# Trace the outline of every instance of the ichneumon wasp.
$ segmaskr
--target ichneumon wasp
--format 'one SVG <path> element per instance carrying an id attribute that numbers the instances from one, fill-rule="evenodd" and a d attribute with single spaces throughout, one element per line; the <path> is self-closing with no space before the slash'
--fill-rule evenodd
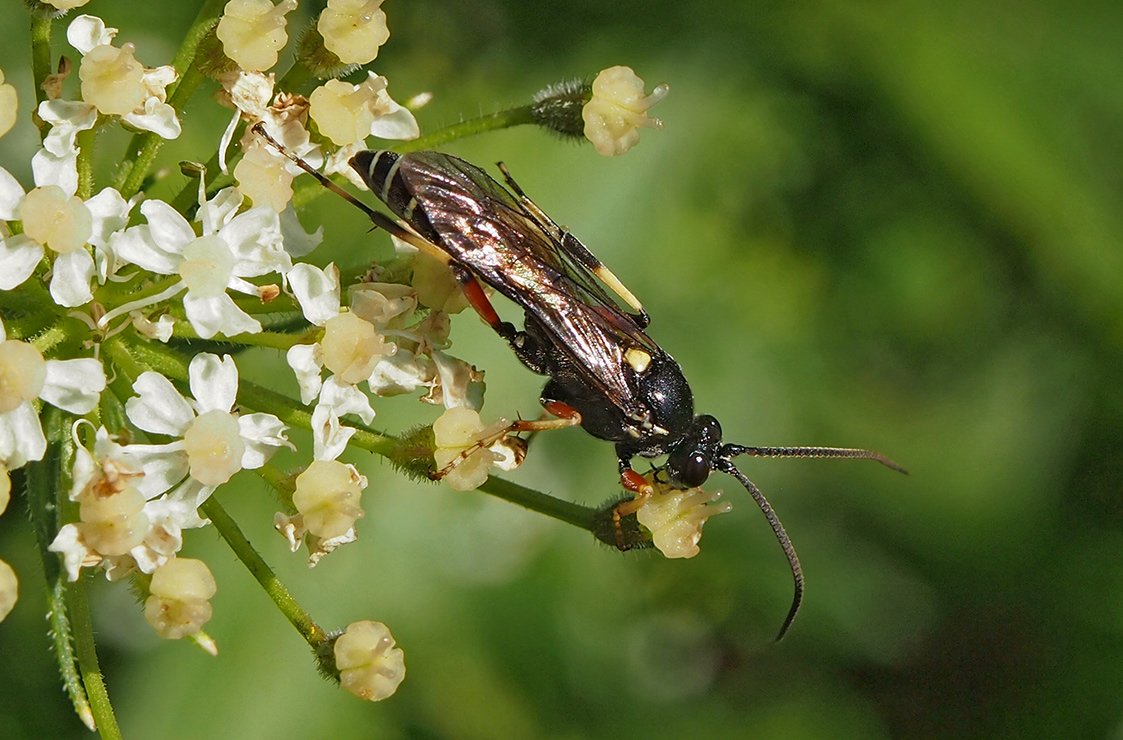
<path id="1" fill-rule="evenodd" d="M 612 513 L 619 533 L 619 519 L 637 511 L 652 493 L 652 485 L 630 465 L 633 458 L 667 457 L 656 473 L 676 488 L 700 487 L 714 469 L 738 479 L 759 506 L 787 557 L 794 581 L 794 597 L 777 639 L 783 638 L 803 602 L 804 579 L 798 556 L 778 516 L 757 486 L 733 464 L 737 456 L 871 459 L 902 473 L 904 469 L 878 452 L 863 449 L 809 446 L 767 447 L 723 443 L 720 423 L 711 415 L 695 415 L 692 391 L 677 362 L 645 333 L 650 320 L 639 301 L 579 240 L 545 214 L 523 191 L 500 163 L 507 188 L 479 168 L 457 157 L 433 151 L 399 154 L 385 150 L 359 152 L 349 162 L 372 191 L 408 228 L 362 203 L 327 178 L 288 153 L 257 124 L 253 129 L 323 184 L 363 210 L 377 226 L 443 261 L 453 272 L 474 309 L 509 345 L 525 367 L 548 378 L 539 399 L 553 419 L 514 422 L 504 433 L 536 431 L 578 425 L 593 436 L 615 443 L 621 484 L 634 497 L 617 505 Z M 524 310 L 523 329 L 501 319 L 481 286 L 481 280 Z"/>

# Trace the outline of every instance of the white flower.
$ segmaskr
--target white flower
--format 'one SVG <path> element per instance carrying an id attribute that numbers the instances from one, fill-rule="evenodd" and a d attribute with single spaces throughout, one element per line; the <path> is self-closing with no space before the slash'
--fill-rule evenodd
<path id="1" fill-rule="evenodd" d="M 97 119 L 97 109 L 87 103 L 62 100 L 45 100 L 38 106 L 37 113 L 44 122 L 51 124 L 51 128 L 43 142 L 43 147 L 32 158 L 33 177 L 37 185 L 56 184 L 69 194 L 74 194 L 77 189 L 77 158 L 79 150 L 76 145 L 76 138 L 79 132 L 93 128 Z"/>
<path id="2" fill-rule="evenodd" d="M 305 263 L 299 263 L 285 277 L 308 322 L 326 329 L 321 340 L 313 344 L 294 345 L 286 355 L 300 385 L 302 402 L 308 404 L 318 397 L 320 406 L 326 404 L 333 409 L 336 417 L 352 412 L 368 424 L 374 419 L 374 411 L 366 397 L 355 386 L 369 378 L 375 364 L 380 357 L 392 354 L 396 348 L 387 342 L 371 323 L 350 312 L 342 313 L 340 309 L 340 290 L 338 269 L 332 263 L 324 270 Z M 325 367 L 335 375 L 323 381 L 322 372 Z M 325 417 L 321 428 L 330 421 Z"/>
<path id="3" fill-rule="evenodd" d="M 146 432 L 174 437 L 174 441 L 165 444 L 129 445 L 124 450 L 140 459 L 146 474 L 138 486 L 149 498 L 182 483 L 173 498 L 197 509 L 215 489 L 241 470 L 259 468 L 282 446 L 293 447 L 284 437 L 285 427 L 274 415 L 261 413 L 239 415 L 232 413 L 237 393 L 238 373 L 232 357 L 206 353 L 195 356 L 189 367 L 189 385 L 194 399 L 183 398 L 167 378 L 153 371 L 144 372 L 133 385 L 137 395 L 126 402 L 126 414 L 132 423 Z"/>
<path id="4" fill-rule="evenodd" d="M 409 140 L 419 136 L 419 127 L 412 113 L 389 97 L 386 78 L 368 71 L 368 78 L 356 86 L 339 79 L 330 80 L 309 95 L 310 115 L 321 132 L 336 144 L 342 146 L 353 144 L 373 135 L 385 139 Z"/>
<path id="5" fill-rule="evenodd" d="M 317 29 L 323 39 L 325 48 L 335 54 L 343 64 L 366 64 L 377 57 L 379 47 L 389 39 L 385 13 L 379 8 L 384 0 L 328 0 L 327 5 L 317 22 Z"/>
<path id="6" fill-rule="evenodd" d="M 118 29 L 107 27 L 98 17 L 82 15 L 75 18 L 68 27 L 67 39 L 83 56 L 79 71 L 83 102 L 93 106 L 103 114 L 120 116 L 123 121 L 133 127 L 155 133 L 165 139 L 175 139 L 181 134 L 181 126 L 174 109 L 167 103 L 166 89 L 178 76 L 171 65 L 148 69 L 135 60 L 133 44 L 126 44 L 119 48 L 111 45 Z"/>
<path id="7" fill-rule="evenodd" d="M 667 85 L 658 85 L 648 97 L 644 95 L 644 83 L 630 67 L 616 66 L 600 71 L 592 85 L 592 98 L 582 109 L 585 136 L 594 146 L 598 153 L 607 156 L 616 156 L 626 152 L 638 142 L 640 127 L 657 128 L 663 124 L 658 120 L 647 116 L 646 111 L 666 96 L 669 90 Z"/>
<path id="8" fill-rule="evenodd" d="M 46 449 L 46 441 L 32 401 L 39 399 L 71 413 L 85 414 L 96 408 L 101 392 L 106 388 L 106 378 L 101 363 L 95 359 L 48 360 L 30 343 L 7 339 L 4 327 L 0 321 L 0 462 L 10 470 L 20 467 L 27 462 L 41 460 Z"/>
<path id="9" fill-rule="evenodd" d="M 281 154 L 253 131 L 253 124 L 261 123 L 269 135 L 289 152 L 305 161 L 312 167 L 319 167 L 323 160 L 319 145 L 312 143 L 306 126 L 309 101 L 302 96 L 283 92 L 273 96 L 274 75 L 237 70 L 220 76 L 223 90 L 219 97 L 221 103 L 236 110 L 219 143 L 219 161 L 223 172 L 227 172 L 226 153 L 240 122 L 247 123 L 240 142 L 243 156 L 233 171 L 239 187 L 257 205 L 268 205 L 278 212 L 284 211 L 292 196 L 291 180 L 302 170 L 287 157 Z"/>
<path id="10" fill-rule="evenodd" d="M 731 503 L 719 500 L 722 492 L 710 493 L 699 487 L 687 489 L 676 489 L 655 476 L 651 480 L 654 490 L 653 494 L 636 513 L 637 520 L 651 532 L 655 547 L 667 558 L 691 558 L 699 553 L 698 543 L 702 535 L 702 528 L 709 517 L 731 511 Z"/>
<path id="11" fill-rule="evenodd" d="M 279 217 L 271 208 L 256 207 L 235 216 L 237 199 L 230 201 L 231 191 L 222 191 L 200 209 L 198 220 L 202 222 L 202 236 L 197 236 L 189 223 L 168 204 L 158 200 L 147 200 L 140 206 L 148 224 L 129 228 L 115 235 L 109 246 L 116 256 L 158 274 L 178 276 L 182 279 L 165 292 L 139 303 L 127 304 L 105 314 L 98 323 L 103 327 L 117 316 L 166 299 L 184 290 L 183 306 L 188 320 L 201 338 L 210 338 L 218 334 L 255 333 L 261 331 L 260 323 L 238 307 L 225 291 L 230 290 L 261 297 L 267 289 L 244 279 L 291 269 L 291 259 L 283 249 Z"/>
<path id="12" fill-rule="evenodd" d="M 385 624 L 373 621 L 361 621 L 348 626 L 345 632 L 335 641 L 334 654 L 342 688 L 367 701 L 380 701 L 394 694 L 405 675 L 404 656 L 403 651 L 395 646 L 394 638 Z"/>
<path id="13" fill-rule="evenodd" d="M 73 194 L 77 181 L 76 170 L 67 170 L 76 160 L 63 157 L 50 166 L 34 169 L 36 188 L 25 194 L 17 180 L 0 167 L 0 221 L 22 220 L 24 233 L 0 237 L 0 290 L 12 290 L 30 277 L 49 249 L 52 259 L 51 296 L 60 306 L 69 307 L 84 305 L 92 299 L 90 284 L 96 273 L 103 283 L 109 258 L 107 247 L 110 237 L 126 225 L 130 206 L 115 189 L 107 188 L 85 202 Z M 91 255 L 87 244 L 95 246 L 95 255 Z"/>

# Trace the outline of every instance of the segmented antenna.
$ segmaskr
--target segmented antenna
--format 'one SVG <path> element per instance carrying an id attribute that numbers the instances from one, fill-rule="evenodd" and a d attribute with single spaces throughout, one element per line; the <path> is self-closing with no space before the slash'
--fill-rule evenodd
<path id="1" fill-rule="evenodd" d="M 794 581 L 794 592 L 792 604 L 775 640 L 778 642 L 783 639 L 793 623 L 800 609 L 803 599 L 805 587 L 805 581 L 800 561 L 793 545 L 776 513 L 759 488 L 750 480 L 727 458 L 718 458 L 715 462 L 715 468 L 734 477 L 742 483 L 759 507 L 772 529 L 788 561 Z"/>

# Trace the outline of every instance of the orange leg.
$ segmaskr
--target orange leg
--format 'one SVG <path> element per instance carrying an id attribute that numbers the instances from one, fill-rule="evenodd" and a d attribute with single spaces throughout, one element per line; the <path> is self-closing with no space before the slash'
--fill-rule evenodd
<path id="1" fill-rule="evenodd" d="M 467 269 L 457 266 L 453 266 L 454 273 L 469 303 L 485 322 L 500 335 L 504 335 L 504 323 L 491 303 L 478 279 Z"/>
<path id="2" fill-rule="evenodd" d="M 508 435 L 529 432 L 536 432 L 569 427 L 579 425 L 581 421 L 580 413 L 575 409 L 561 402 L 549 402 L 544 405 L 546 410 L 555 417 L 536 420 L 518 420 L 503 427 L 496 432 L 487 434 L 465 449 L 454 459 L 440 470 L 431 475 L 432 480 L 440 480 L 472 454 L 481 449 L 485 449 Z"/>
<path id="3" fill-rule="evenodd" d="M 612 519 L 616 537 L 618 550 L 627 550 L 625 535 L 622 526 L 622 518 L 635 513 L 645 505 L 654 492 L 653 486 L 640 474 L 630 467 L 624 467 L 621 471 L 620 481 L 622 486 L 633 494 L 633 499 L 622 501 L 615 506 L 612 513 Z"/>

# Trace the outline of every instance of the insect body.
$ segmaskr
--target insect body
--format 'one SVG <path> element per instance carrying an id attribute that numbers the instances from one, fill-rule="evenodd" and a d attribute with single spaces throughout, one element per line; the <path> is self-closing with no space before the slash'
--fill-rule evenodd
<path id="1" fill-rule="evenodd" d="M 366 212 L 376 225 L 442 259 L 454 272 L 476 312 L 509 344 L 524 366 L 548 378 L 540 398 L 553 420 L 515 422 L 514 432 L 580 425 L 591 435 L 615 443 L 621 482 L 635 497 L 616 506 L 615 519 L 637 511 L 652 491 L 651 484 L 631 467 L 633 457 L 667 457 L 658 473 L 673 486 L 688 488 L 702 485 L 714 469 L 739 480 L 762 510 L 789 562 L 795 586 L 793 601 L 777 639 L 786 633 L 801 606 L 805 582 L 798 557 L 777 515 L 758 488 L 732 463 L 736 456 L 866 458 L 903 472 L 899 466 L 875 451 L 828 447 L 753 447 L 724 443 L 719 422 L 710 415 L 695 415 L 692 392 L 678 363 L 645 333 L 650 319 L 639 302 L 580 241 L 558 225 L 527 197 L 501 165 L 509 190 L 477 167 L 461 159 L 438 152 L 395 153 L 387 151 L 363 151 L 349 161 L 370 188 L 412 231 L 360 202 L 302 162 L 298 164 Z M 501 319 L 482 290 L 480 280 L 522 307 L 525 318 L 522 330 Z"/>
<path id="2" fill-rule="evenodd" d="M 790 562 L 796 595 L 779 635 L 784 636 L 802 602 L 803 578 L 798 558 L 780 521 L 761 492 L 731 461 L 738 455 L 769 457 L 836 457 L 873 459 L 897 470 L 903 469 L 877 452 L 859 449 L 818 447 L 752 447 L 723 443 L 720 424 L 712 415 L 695 415 L 692 392 L 677 362 L 645 333 L 649 318 L 639 303 L 583 244 L 542 212 L 503 169 L 510 191 L 472 164 L 443 153 L 423 152 L 401 155 L 384 150 L 355 154 L 350 163 L 377 196 L 424 239 L 444 251 L 474 306 L 529 369 L 549 377 L 540 397 L 545 408 L 565 423 L 580 424 L 589 434 L 615 443 L 622 485 L 637 496 L 617 507 L 617 516 L 636 511 L 651 491 L 650 484 L 630 467 L 632 458 L 668 456 L 662 472 L 672 484 L 688 488 L 702 485 L 713 469 L 728 473 L 743 484 L 761 508 Z M 515 302 L 526 312 L 523 330 L 500 320 L 475 282 L 477 278 Z M 623 311 L 601 284 L 608 286 L 633 312 Z"/>

